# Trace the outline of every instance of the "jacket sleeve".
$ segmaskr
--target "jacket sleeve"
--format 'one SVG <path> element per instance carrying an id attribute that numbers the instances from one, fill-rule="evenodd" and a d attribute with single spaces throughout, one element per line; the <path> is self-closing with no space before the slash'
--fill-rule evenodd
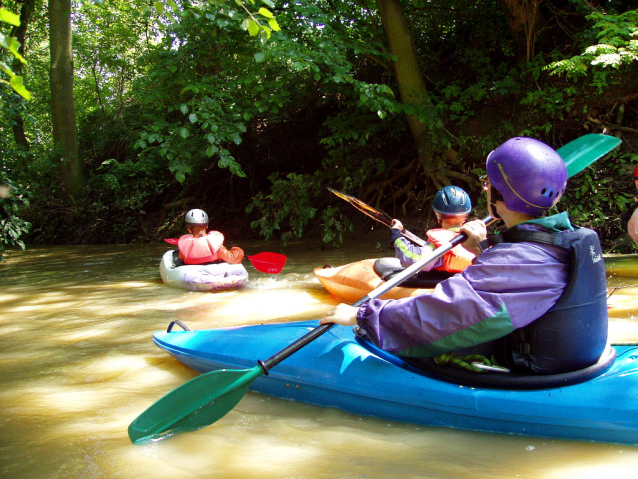
<path id="1" fill-rule="evenodd" d="M 560 297 L 567 283 L 569 275 L 569 253 L 565 250 L 547 245 L 519 243 L 514 245 L 497 245 L 482 253 L 474 264 L 461 273 L 440 283 L 432 293 L 398 300 L 371 300 L 359 309 L 357 321 L 374 343 L 385 350 L 407 356 L 434 356 L 492 341 L 530 323 L 548 311 Z"/>
<path id="2" fill-rule="evenodd" d="M 237 247 L 232 247 L 229 251 L 223 244 L 218 251 L 219 259 L 226 262 L 230 264 L 237 264 L 241 263 L 244 257 L 244 252 L 241 248 Z"/>
<path id="3" fill-rule="evenodd" d="M 393 246 L 395 250 L 395 255 L 400 261 L 402 267 L 406 268 L 418 261 L 425 255 L 431 253 L 435 248 L 433 244 L 429 242 L 422 247 L 415 245 L 412 242 L 400 236 L 393 241 Z M 434 268 L 442 265 L 442 258 L 440 258 L 435 261 L 425 266 L 422 270 L 425 271 L 429 271 Z"/>
<path id="4" fill-rule="evenodd" d="M 638 244 L 638 209 L 635 209 L 628 222 L 627 226 L 627 230 L 632 239 Z"/>

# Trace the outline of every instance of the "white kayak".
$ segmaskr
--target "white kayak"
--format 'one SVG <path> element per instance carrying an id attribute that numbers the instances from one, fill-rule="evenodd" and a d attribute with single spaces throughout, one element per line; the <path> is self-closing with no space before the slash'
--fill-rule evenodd
<path id="1" fill-rule="evenodd" d="M 245 268 L 240 264 L 219 263 L 200 265 L 187 265 L 175 266 L 174 257 L 174 250 L 169 250 L 163 256 L 159 266 L 161 278 L 166 285 L 173 287 L 196 291 L 218 291 L 238 288 L 244 286 L 248 280 L 248 274 Z"/>

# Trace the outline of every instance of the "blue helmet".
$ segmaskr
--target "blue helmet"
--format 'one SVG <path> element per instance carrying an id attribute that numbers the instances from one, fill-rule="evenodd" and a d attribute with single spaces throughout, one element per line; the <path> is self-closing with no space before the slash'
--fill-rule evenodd
<path id="1" fill-rule="evenodd" d="M 450 218 L 469 215 L 472 209 L 472 205 L 469 196 L 464 190 L 459 187 L 453 186 L 446 186 L 436 193 L 432 205 L 433 210 L 444 218 Z"/>

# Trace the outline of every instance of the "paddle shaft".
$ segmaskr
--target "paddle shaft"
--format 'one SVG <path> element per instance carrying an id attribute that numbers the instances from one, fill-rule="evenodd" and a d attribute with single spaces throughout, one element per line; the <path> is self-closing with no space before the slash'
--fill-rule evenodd
<path id="1" fill-rule="evenodd" d="M 467 238 L 466 233 L 461 233 L 449 242 L 443 244 L 437 248 L 430 254 L 422 258 L 363 297 L 353 304 L 354 307 L 358 307 L 370 300 L 378 298 L 402 282 L 415 274 L 427 265 L 435 261 L 456 246 L 464 242 Z M 327 323 L 319 326 L 268 359 L 260 363 L 266 374 L 268 370 L 276 365 L 325 333 L 335 325 L 334 323 Z M 487 226 L 496 220 L 489 216 L 482 220 Z"/>

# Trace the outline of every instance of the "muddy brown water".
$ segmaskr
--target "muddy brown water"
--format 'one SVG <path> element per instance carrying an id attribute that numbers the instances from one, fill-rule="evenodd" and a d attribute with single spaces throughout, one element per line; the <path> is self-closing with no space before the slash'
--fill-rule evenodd
<path id="1" fill-rule="evenodd" d="M 316 251 L 310 244 L 298 243 L 284 248 L 278 243 L 253 242 L 241 245 L 253 252 L 278 250 L 290 258 L 281 274 L 274 276 L 257 272 L 246 262 L 251 280 L 246 288 L 233 292 L 201 293 L 169 288 L 160 283 L 158 264 L 166 244 L 37 248 L 11 252 L 0 268 L 0 477 L 4 479 L 173 478 L 473 478 L 520 478 L 551 479 L 635 476 L 638 465 L 638 447 L 502 435 L 402 424 L 248 393 L 230 413 L 211 427 L 142 446 L 132 446 L 127 435 L 128 424 L 149 405 L 196 374 L 153 345 L 152 334 L 177 318 L 194 329 L 319 318 L 337 303 L 319 284 L 311 270 L 324 264 L 340 265 L 367 257 L 388 256 L 373 245 L 351 244 L 339 251 Z M 614 342 L 638 342 L 638 278 L 638 258 L 610 258 L 609 265 L 617 268 L 610 280 L 611 336 Z"/>

